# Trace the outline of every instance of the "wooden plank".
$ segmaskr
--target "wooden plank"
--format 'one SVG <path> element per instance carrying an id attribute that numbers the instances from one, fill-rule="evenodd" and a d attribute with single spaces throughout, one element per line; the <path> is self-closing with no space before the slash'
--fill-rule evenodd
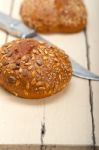
<path id="1" fill-rule="evenodd" d="M 21 98 L 18 98 L 8 93 L 2 89 L 0 89 L 0 144 L 37 144 L 41 144 L 41 126 L 43 111 L 43 107 L 40 105 L 43 105 L 43 101 L 39 100 L 29 101 L 31 100 L 25 100 Z M 17 18 L 17 15 L 19 10 L 20 0 L 16 0 L 14 4 L 15 7 L 13 7 L 12 14 L 12 16 Z M 8 41 L 11 41 L 16 38 L 9 36 L 8 37 Z M 9 3 L 9 8 L 8 12 L 10 10 L 11 2 L 11 0 L 9 0 L 8 5 Z M 7 5 L 3 5 L 4 7 L 2 8 L 4 12 L 5 12 L 6 6 Z M 6 0 L 3 0 L 3 3 L 6 4 Z M 2 7 L 2 1 L 0 5 Z"/>
<path id="2" fill-rule="evenodd" d="M 62 92 L 53 98 L 53 97 L 48 98 L 45 102 L 45 118 L 46 132 L 43 140 L 45 144 L 54 144 L 73 145 L 88 145 L 92 144 L 91 133 L 92 130 L 91 125 L 91 120 L 89 98 L 89 92 L 88 81 L 87 81 L 73 77 L 70 85 L 68 89 L 66 91 L 66 89 Z M 62 48 L 72 57 L 85 67 L 86 67 L 86 49 L 85 38 L 83 32 L 82 33 L 70 35 L 59 35 L 43 36 L 45 37 L 55 44 Z"/>
<path id="3" fill-rule="evenodd" d="M 99 16 L 97 12 L 98 12 L 99 8 L 99 1 L 95 0 L 90 0 L 90 6 L 89 4 L 89 0 L 86 0 L 86 4 L 88 9 L 89 15 L 88 13 L 89 17 L 87 32 L 89 48 L 88 54 L 89 53 L 90 68 L 91 70 L 99 75 L 99 66 L 98 68 L 99 62 Z M 92 99 L 93 105 L 92 103 L 93 108 L 94 130 L 95 135 L 96 145 L 99 145 L 99 114 L 98 116 L 99 112 L 99 82 L 91 82 L 91 89 Z"/>
<path id="4" fill-rule="evenodd" d="M 6 35 L 4 32 L 0 31 L 0 46 L 4 44 L 5 43 Z"/>
<path id="5" fill-rule="evenodd" d="M 10 7 L 11 1 L 12 0 L 8 0 L 8 3 L 6 9 L 5 8 L 5 1 L 1 1 L 0 4 L 0 11 L 2 12 L 6 12 L 4 13 L 9 14 Z M 6 34 L 0 30 L 0 45 L 4 44 L 6 39 Z"/>

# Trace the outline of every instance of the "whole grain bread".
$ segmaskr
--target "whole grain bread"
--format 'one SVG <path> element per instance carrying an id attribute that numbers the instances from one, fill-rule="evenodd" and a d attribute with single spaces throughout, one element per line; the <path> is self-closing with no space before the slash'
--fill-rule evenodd
<path id="1" fill-rule="evenodd" d="M 60 91 L 65 87 L 67 86 L 71 78 L 72 74 L 72 69 L 70 61 L 68 55 L 67 55 L 61 50 L 56 47 L 47 45 L 46 43 L 41 43 L 35 40 L 31 39 L 19 39 L 8 43 L 4 45 L 0 48 L 0 85 L 11 93 L 15 95 L 20 97 L 32 99 L 35 98 L 42 98 L 47 97 L 56 93 Z"/>
<path id="2" fill-rule="evenodd" d="M 82 0 L 23 0 L 23 2 L 21 6 L 20 12 L 22 19 L 24 22 L 25 23 L 32 28 L 37 30 L 38 32 L 47 33 L 56 33 L 54 32 L 69 33 L 78 32 L 80 31 L 86 26 L 87 22 L 87 14 L 85 6 Z"/>

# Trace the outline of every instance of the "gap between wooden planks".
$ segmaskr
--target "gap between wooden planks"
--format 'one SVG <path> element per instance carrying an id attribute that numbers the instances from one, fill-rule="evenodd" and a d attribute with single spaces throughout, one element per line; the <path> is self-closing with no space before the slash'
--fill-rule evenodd
<path id="1" fill-rule="evenodd" d="M 47 145 L 42 147 L 44 148 L 40 149 L 42 148 L 40 146 L 32 145 L 4 145 L 0 146 L 1 149 L 0 150 L 88 150 L 92 150 L 92 147 L 88 146 L 49 146 Z M 99 147 L 96 147 L 96 150 L 99 150 Z"/>

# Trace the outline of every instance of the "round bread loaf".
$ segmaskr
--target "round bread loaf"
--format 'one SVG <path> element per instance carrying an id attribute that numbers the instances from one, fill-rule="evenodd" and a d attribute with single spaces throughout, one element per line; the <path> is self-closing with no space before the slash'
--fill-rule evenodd
<path id="1" fill-rule="evenodd" d="M 85 6 L 82 1 L 83 0 L 24 0 L 22 4 L 20 12 L 22 19 L 26 24 L 32 28 L 37 30 L 38 32 L 47 33 L 56 33 L 54 32 L 69 33 L 78 32 L 82 30 L 86 25 L 87 21 L 87 14 Z"/>
<path id="2" fill-rule="evenodd" d="M 41 43 L 35 40 L 31 39 L 19 39 L 14 41 L 13 41 L 2 46 L 0 50 L 0 85 L 10 92 L 17 96 L 25 98 L 31 98 L 29 99 L 36 98 L 43 98 L 54 94 L 60 91 L 67 85 L 71 78 L 72 74 L 72 69 L 71 64 L 67 55 L 62 51 L 56 47 L 47 45 L 46 43 Z"/>

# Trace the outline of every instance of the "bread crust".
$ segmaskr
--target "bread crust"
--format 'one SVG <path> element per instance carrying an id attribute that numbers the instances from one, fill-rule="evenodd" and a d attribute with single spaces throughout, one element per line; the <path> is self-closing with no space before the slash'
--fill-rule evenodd
<path id="1" fill-rule="evenodd" d="M 72 33 L 81 31 L 86 26 L 87 22 L 87 12 L 84 3 L 83 4 L 82 0 L 24 0 L 21 6 L 20 13 L 21 16 L 23 21 L 30 27 L 37 30 L 38 32 L 45 33 L 59 33 L 57 32 L 66 33 Z"/>
<path id="2" fill-rule="evenodd" d="M 39 99 L 37 98 L 42 98 L 50 96 L 60 91 L 65 87 L 66 87 L 70 80 L 72 75 L 72 69 L 71 64 L 69 60 L 69 57 L 62 51 L 56 47 L 50 46 L 45 43 L 41 43 L 35 40 L 31 39 L 20 39 L 13 41 L 2 46 L 0 50 L 0 85 L 11 93 L 15 95 L 20 97 L 32 99 L 34 98 Z"/>

